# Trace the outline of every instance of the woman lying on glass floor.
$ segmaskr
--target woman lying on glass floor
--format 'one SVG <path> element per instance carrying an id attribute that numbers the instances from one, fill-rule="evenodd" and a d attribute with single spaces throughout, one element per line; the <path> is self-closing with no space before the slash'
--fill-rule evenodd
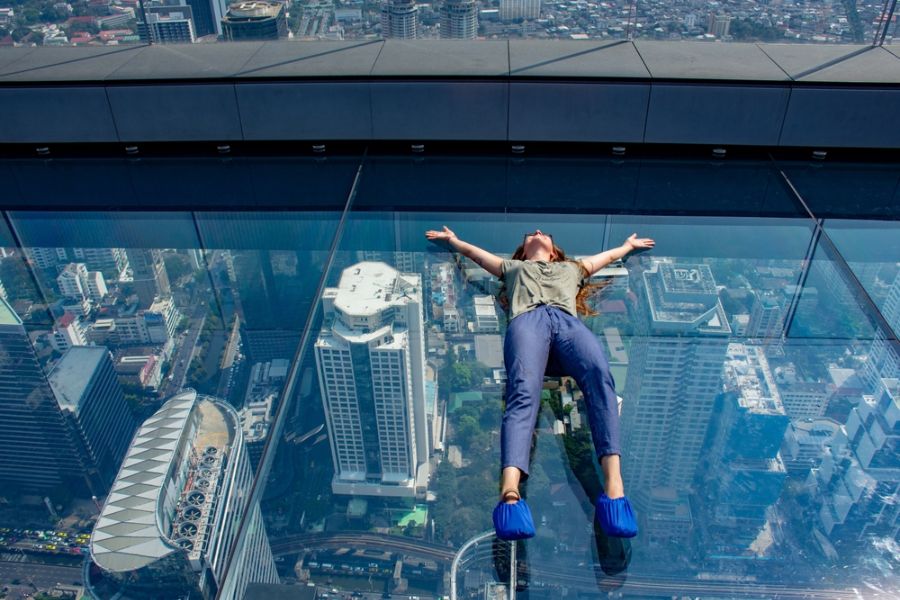
<path id="1" fill-rule="evenodd" d="M 534 537 L 535 529 L 529 506 L 519 493 L 519 483 L 528 477 L 530 447 L 539 409 L 544 375 L 568 375 L 574 378 L 585 397 L 592 439 L 603 472 L 604 490 L 595 502 L 597 520 L 608 537 L 634 537 L 637 533 L 637 525 L 631 504 L 625 495 L 620 469 L 620 445 L 618 403 L 613 380 L 605 354 L 596 336 L 582 323 L 576 314 L 593 314 L 585 303 L 589 291 L 588 278 L 607 265 L 635 250 L 654 248 L 654 240 L 632 235 L 619 247 L 576 261 L 567 258 L 563 250 L 553 243 L 552 236 L 539 230 L 527 234 L 509 261 L 459 239 L 451 230 L 444 226 L 442 231 L 428 230 L 425 236 L 430 240 L 443 241 L 501 280 L 505 288 L 509 321 L 504 342 L 504 361 L 507 374 L 506 405 L 501 428 L 501 465 L 500 500 L 493 512 L 494 529 L 500 539 L 513 540 Z"/>

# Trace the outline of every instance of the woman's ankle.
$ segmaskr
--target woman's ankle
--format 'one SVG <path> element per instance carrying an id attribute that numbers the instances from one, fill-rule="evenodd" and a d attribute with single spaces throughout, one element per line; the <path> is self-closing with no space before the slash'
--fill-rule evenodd
<path id="1" fill-rule="evenodd" d="M 607 478 L 604 484 L 604 493 L 611 499 L 616 499 L 624 496 L 624 485 L 621 477 L 612 476 Z"/>
<path id="2" fill-rule="evenodd" d="M 521 495 L 517 489 L 506 489 L 501 492 L 501 496 L 500 501 L 508 504 L 512 504 L 516 503 L 521 499 Z"/>

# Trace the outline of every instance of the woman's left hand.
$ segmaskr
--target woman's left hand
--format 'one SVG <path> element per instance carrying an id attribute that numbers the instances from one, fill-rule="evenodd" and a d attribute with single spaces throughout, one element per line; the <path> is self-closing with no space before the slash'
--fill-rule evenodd
<path id="1" fill-rule="evenodd" d="M 626 240 L 625 245 L 629 245 L 632 250 L 643 249 L 649 249 L 654 247 L 655 243 L 653 239 L 649 238 L 637 238 L 637 234 L 635 232 Z"/>

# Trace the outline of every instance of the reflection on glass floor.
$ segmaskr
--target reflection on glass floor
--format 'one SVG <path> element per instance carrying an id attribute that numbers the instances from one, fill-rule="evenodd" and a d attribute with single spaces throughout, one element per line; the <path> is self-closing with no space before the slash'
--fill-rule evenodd
<path id="1" fill-rule="evenodd" d="M 900 326 L 900 256 L 890 221 L 813 221 L 795 206 L 767 165 L 645 164 L 639 169 L 600 161 L 540 166 L 539 174 L 562 169 L 556 191 L 525 162 L 507 165 L 506 193 L 522 195 L 518 213 L 507 200 L 483 208 L 469 195 L 460 206 L 480 212 L 417 212 L 414 194 L 429 178 L 426 163 L 392 159 L 368 165 L 374 179 L 362 185 L 346 215 L 320 201 L 315 211 L 248 212 L 72 213 L 10 212 L 0 267 L 6 298 L 0 305 L 0 342 L 9 360 L 0 361 L 0 441 L 5 447 L 0 476 L 17 493 L 0 511 L 3 542 L 27 562 L 51 558 L 79 575 L 84 554 L 94 555 L 86 570 L 98 597 L 109 597 L 112 568 L 103 553 L 126 554 L 148 530 L 167 552 L 151 568 L 204 597 L 270 598 L 302 591 L 333 597 L 439 597 L 486 598 L 632 597 L 895 598 L 900 560 L 900 391 L 896 333 Z M 588 255 L 619 244 L 633 232 L 655 238 L 657 248 L 609 266 L 594 277 L 606 285 L 590 300 L 599 315 L 584 318 L 609 358 L 621 405 L 624 486 L 637 511 L 641 535 L 627 543 L 603 537 L 594 525 L 593 502 L 601 489 L 581 392 L 569 377 L 546 377 L 526 493 L 539 531 L 515 550 L 490 536 L 461 550 L 477 533 L 490 530 L 499 468 L 499 427 L 506 384 L 502 349 L 507 319 L 497 300 L 499 282 L 474 264 L 424 240 L 424 231 L 445 224 L 479 247 L 508 257 L 524 232 L 545 227 L 570 256 Z M 195 490 L 189 453 L 170 461 L 165 449 L 133 434 L 153 424 L 168 400 L 190 387 L 223 403 L 257 479 L 220 496 L 202 523 L 223 534 L 217 547 L 180 547 L 186 531 L 141 526 L 138 508 L 200 524 L 182 496 Z M 246 562 L 265 553 L 266 538 L 278 575 L 244 583 Z M 133 471 L 134 460 L 180 465 L 169 478 Z M 696 214 L 672 214 L 694 190 L 706 193 Z M 108 360 L 78 363 L 79 346 L 109 349 Z M 477 192 L 478 183 L 458 178 L 434 194 Z M 575 198 L 574 212 L 546 212 L 562 196 Z M 154 598 L 135 578 L 123 598 Z M 608 215 L 586 209 L 600 201 L 625 207 Z M 470 160 L 492 175 L 498 162 Z M 872 234 L 876 248 L 856 248 Z M 395 186 L 409 172 L 415 185 Z M 715 205 L 734 192 L 741 201 Z M 259 507 L 261 520 L 241 507 Z"/>

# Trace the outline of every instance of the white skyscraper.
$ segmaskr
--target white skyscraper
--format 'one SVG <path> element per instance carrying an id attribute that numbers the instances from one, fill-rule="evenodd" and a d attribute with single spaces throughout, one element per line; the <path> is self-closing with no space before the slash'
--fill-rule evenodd
<path id="1" fill-rule="evenodd" d="M 640 309 L 635 320 L 636 335 L 629 354 L 630 363 L 623 396 L 623 465 L 625 480 L 646 519 L 646 531 L 652 538 L 670 539 L 688 534 L 691 522 L 688 488 L 694 478 L 715 398 L 722 390 L 722 376 L 730 330 L 729 322 L 720 302 L 712 272 L 706 264 L 677 264 L 659 261 L 641 277 Z"/>
<path id="2" fill-rule="evenodd" d="M 253 476 L 239 419 L 233 408 L 220 400 L 187 390 L 171 398 L 137 430 L 92 534 L 91 558 L 102 570 L 106 591 L 121 584 L 129 597 L 165 598 L 212 597 L 229 600 L 242 598 L 248 582 L 279 583 L 258 503 L 246 511 L 249 522 L 240 527 L 250 496 Z M 236 554 L 229 559 L 229 553 L 236 548 Z"/>
<path id="3" fill-rule="evenodd" d="M 415 39 L 417 35 L 417 17 L 418 9 L 414 0 L 385 0 L 381 10 L 382 37 L 386 38 L 405 39 Z"/>
<path id="4" fill-rule="evenodd" d="M 332 488 L 335 493 L 403 497 L 423 496 L 426 490 L 429 450 L 425 396 L 425 354 L 421 275 L 399 272 L 383 262 L 360 262 L 344 270 L 337 288 L 326 288 L 323 299 L 325 322 L 315 345 L 318 374 L 335 468 Z"/>
<path id="5" fill-rule="evenodd" d="M 541 0 L 500 0 L 500 19 L 506 21 L 520 19 L 536 19 L 540 17 L 541 5 Z"/>
<path id="6" fill-rule="evenodd" d="M 440 10 L 440 37 L 448 39 L 474 39 L 478 30 L 478 6 L 474 0 L 445 0 Z"/>

